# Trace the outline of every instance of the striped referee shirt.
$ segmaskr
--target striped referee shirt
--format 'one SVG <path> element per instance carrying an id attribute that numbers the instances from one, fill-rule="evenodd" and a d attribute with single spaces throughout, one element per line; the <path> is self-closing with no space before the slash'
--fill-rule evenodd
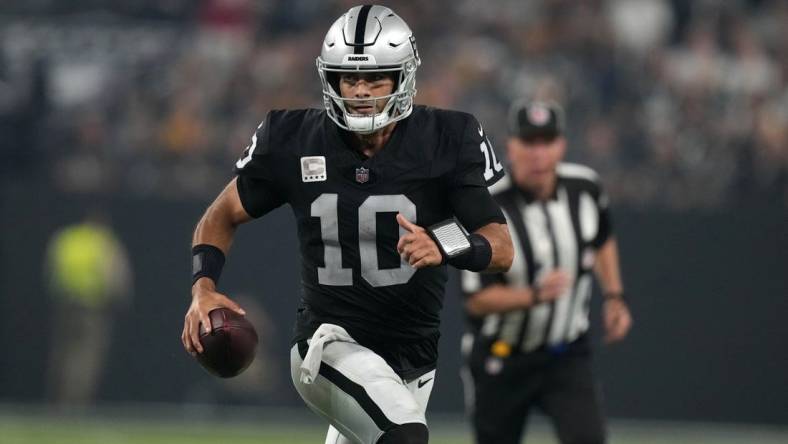
<path id="1" fill-rule="evenodd" d="M 592 290 L 592 274 L 596 252 L 613 233 L 607 199 L 600 186 L 597 174 L 590 168 L 578 164 L 560 163 L 557 169 L 557 183 L 553 196 L 547 201 L 536 200 L 532 195 L 516 187 L 510 180 L 502 181 L 491 189 L 506 216 L 514 247 L 514 261 L 508 273 L 482 274 L 464 271 L 460 279 L 466 298 L 490 285 L 501 284 L 518 287 L 534 286 L 546 272 L 559 268 L 570 275 L 572 283 L 565 293 L 553 302 L 539 304 L 530 308 L 469 318 L 472 335 L 492 341 L 504 341 L 513 351 L 530 352 L 543 346 L 559 347 L 579 339 L 589 328 L 589 303 Z"/>

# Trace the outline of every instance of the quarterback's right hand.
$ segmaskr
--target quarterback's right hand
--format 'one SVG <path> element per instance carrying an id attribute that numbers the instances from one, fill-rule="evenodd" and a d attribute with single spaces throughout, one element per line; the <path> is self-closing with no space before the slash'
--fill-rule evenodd
<path id="1" fill-rule="evenodd" d="M 208 313 L 215 308 L 225 307 L 245 316 L 245 311 L 236 303 L 223 294 L 216 292 L 214 282 L 207 278 L 201 278 L 192 286 L 192 302 L 185 316 L 183 331 L 181 338 L 185 350 L 193 356 L 197 353 L 202 353 L 203 349 L 199 339 L 199 326 L 201 322 L 209 333 L 212 327 Z"/>
<path id="2" fill-rule="evenodd" d="M 570 284 L 571 279 L 567 273 L 561 270 L 552 270 L 544 275 L 544 277 L 538 282 L 537 286 L 534 290 L 535 298 L 535 303 L 549 302 L 553 301 L 562 295 L 566 291 Z"/>

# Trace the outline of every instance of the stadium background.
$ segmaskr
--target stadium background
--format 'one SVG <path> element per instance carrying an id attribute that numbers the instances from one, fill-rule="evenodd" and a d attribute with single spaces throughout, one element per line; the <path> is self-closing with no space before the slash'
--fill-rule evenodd
<path id="1" fill-rule="evenodd" d="M 162 0 L 0 2 L 0 433 L 0 442 L 217 442 L 320 442 L 323 426 L 304 409 L 289 383 L 286 356 L 299 283 L 296 238 L 289 209 L 280 209 L 240 231 L 223 278 L 223 289 L 245 305 L 263 337 L 257 365 L 235 381 L 210 378 L 181 348 L 179 334 L 189 295 L 189 242 L 194 222 L 231 175 L 230 167 L 269 108 L 320 106 L 320 88 L 313 61 L 329 23 L 355 2 L 332 1 Z M 418 74 L 417 102 L 473 112 L 485 126 L 502 159 L 506 108 L 511 99 L 524 95 L 561 101 L 568 111 L 569 160 L 585 163 L 600 171 L 614 204 L 626 285 L 636 322 L 629 340 L 615 347 L 598 347 L 597 360 L 615 442 L 788 442 L 788 297 L 788 41 L 781 27 L 788 22 L 788 2 L 776 0 L 639 0 L 443 1 L 387 3 L 414 29 L 423 61 Z M 111 347 L 94 403 L 84 406 L 56 406 L 46 386 L 54 337 L 70 333 L 56 330 L 43 266 L 49 237 L 60 227 L 77 221 L 95 206 L 104 208 L 128 253 L 134 277 L 130 301 L 114 314 Z M 440 369 L 430 406 L 439 442 L 467 442 L 458 369 L 462 318 L 455 279 L 445 300 Z M 536 419 L 537 442 L 550 442 L 545 425 Z"/>

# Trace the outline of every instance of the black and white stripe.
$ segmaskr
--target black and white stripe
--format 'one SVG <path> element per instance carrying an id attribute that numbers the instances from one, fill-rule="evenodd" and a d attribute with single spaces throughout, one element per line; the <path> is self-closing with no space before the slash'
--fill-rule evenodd
<path id="1" fill-rule="evenodd" d="M 365 37 L 369 13 L 373 6 L 374 5 L 363 5 L 360 10 L 355 24 L 354 45 L 354 54 L 364 54 Z"/>
<path id="2" fill-rule="evenodd" d="M 544 202 L 535 200 L 510 184 L 493 191 L 506 216 L 515 251 L 512 267 L 506 274 L 484 275 L 463 271 L 462 280 L 463 292 L 471 294 L 489 285 L 500 283 L 516 287 L 532 286 L 548 272 L 558 267 L 570 275 L 573 285 L 554 302 L 541 304 L 529 309 L 489 315 L 474 321 L 474 334 L 508 343 L 517 351 L 530 352 L 543 346 L 556 347 L 572 342 L 584 334 L 589 328 L 588 312 L 592 286 L 592 275 L 595 252 L 610 235 L 610 222 L 606 199 L 601 191 L 596 174 L 590 168 L 573 164 L 560 164 L 558 168 L 558 181 L 554 197 Z"/>
<path id="3" fill-rule="evenodd" d="M 345 44 L 353 47 L 353 54 L 364 54 L 366 47 L 373 45 L 380 32 L 380 19 L 377 17 L 393 14 L 390 9 L 382 6 L 374 5 L 365 5 L 352 8 L 348 13 L 347 20 L 343 29 Z"/>

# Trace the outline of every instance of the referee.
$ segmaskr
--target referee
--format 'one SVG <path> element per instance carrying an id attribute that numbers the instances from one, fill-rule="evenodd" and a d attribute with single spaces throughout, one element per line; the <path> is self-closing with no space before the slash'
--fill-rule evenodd
<path id="1" fill-rule="evenodd" d="M 632 321 L 623 293 L 616 242 L 613 235 L 607 198 L 594 171 L 581 165 L 562 163 L 567 141 L 563 136 L 563 112 L 556 104 L 535 102 L 514 104 L 509 113 L 510 135 L 507 146 L 510 169 L 509 181 L 495 186 L 493 191 L 507 218 L 515 250 L 514 262 L 510 270 L 502 274 L 482 274 L 463 272 L 462 284 L 470 327 L 462 342 L 467 366 L 463 372 L 468 404 L 478 444 L 520 444 L 528 415 L 535 406 L 551 419 L 561 443 L 603 443 L 606 439 L 605 425 L 598 386 L 593 375 L 589 341 L 589 301 L 592 291 L 592 272 L 598 278 L 605 299 L 603 311 L 606 342 L 619 341 L 627 335 Z"/>

